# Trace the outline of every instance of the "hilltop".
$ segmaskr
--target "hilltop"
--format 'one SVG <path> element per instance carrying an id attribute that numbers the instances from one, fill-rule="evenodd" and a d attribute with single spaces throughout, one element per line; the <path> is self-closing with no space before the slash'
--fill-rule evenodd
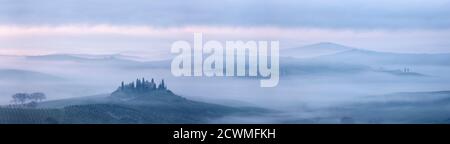
<path id="1" fill-rule="evenodd" d="M 40 104 L 40 108 L 36 109 L 26 108 L 0 108 L 0 123 L 89 123 L 87 124 L 97 123 L 101 124 L 106 123 L 207 123 L 212 119 L 216 119 L 231 115 L 257 115 L 267 111 L 262 109 L 254 108 L 238 108 L 189 100 L 175 94 L 167 88 L 167 86 L 163 80 L 157 85 L 154 80 L 148 81 L 143 78 L 127 84 L 122 82 L 116 90 L 107 96 L 86 97 L 78 99 L 72 99 L 52 101 L 45 102 Z"/>

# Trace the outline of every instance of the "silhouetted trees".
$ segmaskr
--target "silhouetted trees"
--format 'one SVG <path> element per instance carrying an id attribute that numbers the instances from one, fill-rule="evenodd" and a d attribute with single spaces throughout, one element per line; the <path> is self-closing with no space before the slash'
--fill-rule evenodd
<path id="1" fill-rule="evenodd" d="M 403 72 L 407 73 L 411 72 L 409 68 L 404 68 Z"/>
<path id="2" fill-rule="evenodd" d="M 26 93 L 17 93 L 12 96 L 13 100 L 14 103 L 19 104 L 17 103 L 23 104 L 27 101 L 28 97 L 28 94 Z"/>
<path id="3" fill-rule="evenodd" d="M 29 98 L 33 101 L 37 102 L 41 102 L 42 100 L 46 99 L 46 95 L 44 93 L 40 92 L 36 92 L 31 94 L 30 94 Z"/>
<path id="4" fill-rule="evenodd" d="M 13 95 L 12 96 L 12 102 L 16 104 L 24 104 L 28 102 L 31 103 L 35 103 L 40 102 L 45 99 L 46 99 L 46 95 L 44 93 L 40 92 L 37 92 L 29 94 L 27 93 L 17 93 Z"/>
<path id="5" fill-rule="evenodd" d="M 158 86 L 155 82 L 153 78 L 149 81 L 143 78 L 141 79 L 136 79 L 136 81 L 126 84 L 123 82 L 121 82 L 121 84 L 118 90 L 123 91 L 129 91 L 140 92 L 144 92 L 158 90 L 167 90 L 167 87 L 163 79 L 159 85 Z"/>
<path id="6" fill-rule="evenodd" d="M 159 90 L 166 90 L 167 89 L 164 82 L 164 78 L 158 87 Z"/>

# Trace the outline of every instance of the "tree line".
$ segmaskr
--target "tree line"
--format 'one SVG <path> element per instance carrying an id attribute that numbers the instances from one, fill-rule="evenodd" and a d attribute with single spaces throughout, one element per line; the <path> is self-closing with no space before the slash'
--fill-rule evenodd
<path id="1" fill-rule="evenodd" d="M 18 104 L 35 103 L 40 102 L 45 99 L 46 99 L 46 95 L 44 93 L 40 92 L 36 92 L 32 93 L 17 93 L 13 95 L 12 96 L 12 101 L 14 104 Z"/>

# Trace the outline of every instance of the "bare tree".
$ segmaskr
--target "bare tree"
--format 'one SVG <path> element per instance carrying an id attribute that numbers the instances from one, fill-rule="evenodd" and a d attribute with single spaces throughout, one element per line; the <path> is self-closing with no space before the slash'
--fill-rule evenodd
<path id="1" fill-rule="evenodd" d="M 45 98 L 46 100 L 46 95 L 44 93 L 40 92 L 37 92 L 29 94 L 27 93 L 17 93 L 13 95 L 12 96 L 13 100 L 11 101 L 16 104 L 23 104 L 27 103 L 27 101 L 35 102 L 35 103 L 43 101 Z"/>
<path id="2" fill-rule="evenodd" d="M 12 96 L 14 102 L 18 103 L 23 104 L 26 102 L 29 97 L 30 96 L 26 93 L 17 93 Z"/>
<path id="3" fill-rule="evenodd" d="M 44 93 L 40 92 L 36 92 L 31 94 L 30 95 L 30 99 L 31 99 L 37 102 L 41 102 L 42 100 L 46 99 L 46 95 Z"/>

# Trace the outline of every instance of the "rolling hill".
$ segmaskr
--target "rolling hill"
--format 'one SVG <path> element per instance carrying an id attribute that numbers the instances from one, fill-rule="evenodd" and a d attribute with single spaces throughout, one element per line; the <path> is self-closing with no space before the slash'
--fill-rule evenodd
<path id="1" fill-rule="evenodd" d="M 282 56 L 280 59 L 280 67 L 282 75 L 294 75 L 327 74 L 354 74 L 364 72 L 369 72 L 382 73 L 397 76 L 406 76 L 410 77 L 421 76 L 427 76 L 427 74 L 423 74 L 419 72 L 412 72 L 408 69 L 407 71 L 403 70 L 410 67 L 414 68 L 431 66 L 440 67 L 446 67 L 450 66 L 450 54 L 446 53 L 431 54 L 401 53 L 381 52 L 354 48 L 337 44 L 329 43 L 320 43 L 298 48 L 289 49 L 282 51 Z M 306 57 L 303 55 L 308 55 L 315 52 L 314 56 Z"/>
<path id="2" fill-rule="evenodd" d="M 369 65 L 373 64 L 384 65 L 395 65 L 393 64 L 402 65 L 431 65 L 450 66 L 450 54 L 445 53 L 439 54 L 417 54 L 399 53 L 381 52 L 359 49 L 353 49 L 351 50 L 345 51 L 329 55 L 320 56 L 320 57 L 313 58 L 310 60 L 319 61 L 340 62 L 347 63 L 362 64 Z"/>
<path id="3" fill-rule="evenodd" d="M 23 81 L 28 81 L 32 80 L 37 81 L 53 81 L 62 80 L 63 78 L 49 74 L 38 72 L 30 71 L 26 70 L 12 69 L 0 69 L 0 80 L 4 80 Z"/>
<path id="4" fill-rule="evenodd" d="M 284 57 L 301 58 L 310 58 L 320 56 L 333 54 L 346 51 L 348 50 L 355 49 L 355 48 L 350 47 L 338 44 L 327 42 L 323 42 L 319 43 L 295 48 L 284 49 L 280 51 L 280 56 Z"/>
<path id="5" fill-rule="evenodd" d="M 51 101 L 40 103 L 38 108 L 28 108 L 6 107 L 0 108 L 0 123 L 65 123 L 76 124 L 80 123 L 95 124 L 102 124 L 113 123 L 117 124 L 130 123 L 138 124 L 145 123 L 209 123 L 209 120 L 231 115 L 256 115 L 268 112 L 268 110 L 256 108 L 246 107 L 238 108 L 189 100 L 173 93 L 164 86 L 153 87 L 153 83 L 143 80 L 143 82 L 136 82 L 136 85 L 132 84 L 122 86 L 108 96 L 101 95 L 92 97 L 88 97 Z"/>

